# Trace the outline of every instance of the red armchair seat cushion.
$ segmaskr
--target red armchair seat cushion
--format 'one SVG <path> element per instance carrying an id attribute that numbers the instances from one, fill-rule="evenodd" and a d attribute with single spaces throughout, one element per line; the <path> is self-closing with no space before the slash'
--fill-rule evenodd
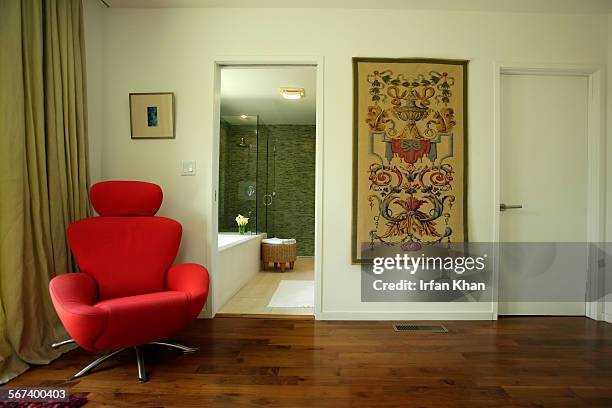
<path id="1" fill-rule="evenodd" d="M 171 336 L 186 327 L 190 321 L 188 317 L 188 296 L 185 292 L 173 291 L 165 291 L 105 300 L 94 304 L 95 308 L 107 311 L 107 325 L 105 331 L 95 343 L 96 348 L 100 350 L 114 349 L 133 346 L 162 339 Z"/>

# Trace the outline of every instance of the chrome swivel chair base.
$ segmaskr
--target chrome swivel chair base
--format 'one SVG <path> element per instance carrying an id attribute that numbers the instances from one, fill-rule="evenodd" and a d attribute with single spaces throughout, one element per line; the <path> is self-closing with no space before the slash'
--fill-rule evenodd
<path id="1" fill-rule="evenodd" d="M 71 381 L 82 377 L 88 374 L 102 363 L 125 350 L 127 349 L 125 348 L 120 349 L 109 352 L 101 356 L 86 366 L 70 377 L 66 378 L 67 381 Z M 148 382 L 148 377 L 145 370 L 142 346 L 135 346 L 134 349 L 136 354 L 138 373 L 138 379 L 140 383 Z M 193 353 L 197 351 L 197 348 L 188 347 L 177 343 L 154 341 L 147 344 L 167 347 L 179 350 L 185 354 Z M 56 349 L 64 345 L 75 343 L 74 339 L 69 339 L 56 343 L 52 344 L 52 348 Z"/>
<path id="2" fill-rule="evenodd" d="M 186 354 L 194 353 L 199 350 L 197 349 L 199 348 L 194 348 L 182 345 L 177 343 L 163 342 L 154 341 L 147 344 L 163 346 L 179 350 Z"/>
<path id="3" fill-rule="evenodd" d="M 114 356 L 125 350 L 126 349 L 119 349 L 107 353 L 98 358 L 91 363 L 86 366 L 73 375 L 66 378 L 67 381 L 71 381 L 79 378 L 89 373 L 105 361 Z"/>

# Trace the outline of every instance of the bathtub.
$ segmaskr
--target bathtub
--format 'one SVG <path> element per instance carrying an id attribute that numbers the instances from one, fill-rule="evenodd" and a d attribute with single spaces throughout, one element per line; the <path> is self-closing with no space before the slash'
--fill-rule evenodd
<path id="1" fill-rule="evenodd" d="M 252 239 L 256 239 L 261 235 L 255 235 L 247 234 L 243 235 L 230 233 L 218 233 L 218 250 L 222 251 L 245 242 Z"/>
<path id="2" fill-rule="evenodd" d="M 261 241 L 267 234 L 245 235 L 226 233 L 221 233 L 218 235 L 219 271 L 219 288 L 216 292 L 219 297 L 219 305 L 222 306 L 230 299 L 252 278 L 260 271 L 260 249 Z"/>

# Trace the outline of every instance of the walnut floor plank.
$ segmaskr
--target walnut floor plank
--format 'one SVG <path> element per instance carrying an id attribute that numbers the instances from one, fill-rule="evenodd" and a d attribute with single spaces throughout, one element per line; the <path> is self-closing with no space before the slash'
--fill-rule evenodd
<path id="1" fill-rule="evenodd" d="M 390 322 L 320 322 L 307 320 L 273 319 L 219 318 L 211 320 L 199 320 L 174 340 L 201 348 L 196 354 L 184 355 L 156 347 L 145 348 L 146 366 L 150 376 L 149 383 L 139 384 L 136 379 L 135 357 L 130 350 L 109 361 L 94 373 L 79 380 L 67 382 L 63 379 L 94 359 L 93 355 L 82 350 L 71 351 L 49 365 L 33 368 L 3 387 L 32 386 L 66 386 L 74 393 L 87 394 L 91 406 L 128 407 L 357 407 L 474 407 L 479 408 L 530 407 L 612 407 L 612 325 L 583 318 L 565 317 L 556 318 L 534 317 L 504 318 L 496 322 L 474 321 L 445 322 L 449 333 L 395 333 Z"/>

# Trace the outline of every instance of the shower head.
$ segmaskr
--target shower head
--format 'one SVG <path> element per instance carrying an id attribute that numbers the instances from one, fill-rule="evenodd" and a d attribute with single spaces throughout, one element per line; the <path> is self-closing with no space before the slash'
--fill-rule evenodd
<path id="1" fill-rule="evenodd" d="M 243 137 L 241 137 L 241 141 L 239 142 L 237 146 L 239 147 L 248 148 L 249 146 L 250 145 L 245 142 L 245 138 Z"/>

